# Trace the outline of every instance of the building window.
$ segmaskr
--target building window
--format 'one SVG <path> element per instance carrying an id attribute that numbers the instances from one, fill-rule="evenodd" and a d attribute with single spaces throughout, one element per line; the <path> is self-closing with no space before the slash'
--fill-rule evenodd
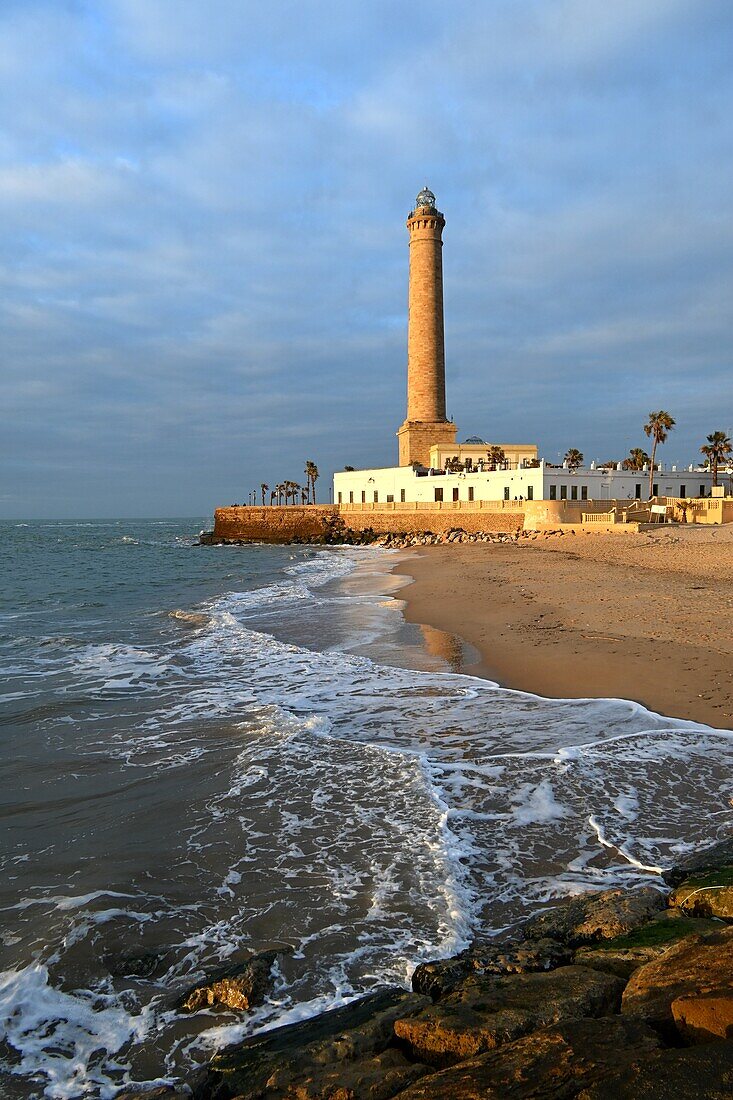
<path id="1" fill-rule="evenodd" d="M 394 495 L 392 494 L 388 494 L 386 499 L 387 503 L 393 503 L 394 501 Z"/>
<path id="2" fill-rule="evenodd" d="M 459 500 L 459 491 L 458 487 L 454 487 L 452 491 L 452 498 L 455 503 Z"/>
<path id="3" fill-rule="evenodd" d="M 443 487 L 436 487 L 434 490 L 434 496 L 435 502 L 443 502 Z"/>
<path id="4" fill-rule="evenodd" d="M 468 499 L 469 503 L 474 501 L 474 487 L 469 485 L 468 490 Z"/>
<path id="5" fill-rule="evenodd" d="M 588 487 L 584 484 L 581 488 L 581 501 L 588 501 Z"/>
<path id="6" fill-rule="evenodd" d="M 556 485 L 552 484 L 549 488 L 549 500 L 557 500 L 557 492 Z"/>
<path id="7" fill-rule="evenodd" d="M 406 497 L 405 490 L 403 487 L 400 492 L 400 501 L 404 503 Z"/>
<path id="8" fill-rule="evenodd" d="M 374 503 L 378 503 L 378 491 L 375 490 L 373 494 L 373 499 Z"/>
<path id="9" fill-rule="evenodd" d="M 534 487 L 530 484 L 527 488 L 527 500 L 534 500 Z"/>
<path id="10" fill-rule="evenodd" d="M 352 504 L 354 503 L 354 496 L 353 491 L 349 491 L 349 503 Z"/>
<path id="11" fill-rule="evenodd" d="M 362 490 L 361 495 L 361 502 L 364 503 L 366 502 L 366 491 Z"/>
<path id="12" fill-rule="evenodd" d="M 642 500 L 641 499 L 641 485 L 642 484 L 638 483 L 635 486 L 635 493 L 636 499 Z"/>
<path id="13" fill-rule="evenodd" d="M 504 495 L 503 499 L 507 502 L 510 498 L 510 487 L 505 485 L 504 490 Z"/>
<path id="14" fill-rule="evenodd" d="M 679 488 L 679 496 L 683 499 L 686 495 L 686 484 L 681 484 Z"/>
<path id="15" fill-rule="evenodd" d="M 700 488 L 700 492 L 699 494 L 701 498 L 705 497 L 705 485 L 701 483 Z"/>
<path id="16" fill-rule="evenodd" d="M 578 488 L 576 484 L 571 487 L 571 499 L 577 502 L 578 498 Z"/>
<path id="17" fill-rule="evenodd" d="M 560 500 L 567 500 L 567 485 L 560 485 Z"/>
<path id="18" fill-rule="evenodd" d="M 652 487 L 652 495 L 656 497 L 657 495 L 658 497 L 658 483 L 654 483 Z"/>
<path id="19" fill-rule="evenodd" d="M 338 493 L 338 503 L 339 505 L 342 504 L 342 493 L 340 490 Z"/>

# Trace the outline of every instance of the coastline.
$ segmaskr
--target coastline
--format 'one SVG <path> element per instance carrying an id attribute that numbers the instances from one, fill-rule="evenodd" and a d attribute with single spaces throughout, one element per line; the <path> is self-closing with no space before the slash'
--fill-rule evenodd
<path id="1" fill-rule="evenodd" d="M 395 563 L 394 572 L 411 579 L 399 592 L 405 620 L 423 626 L 428 646 L 442 644 L 454 669 L 494 680 L 503 686 L 551 698 L 611 697 L 635 700 L 657 713 L 723 728 L 733 728 L 733 671 L 728 640 L 733 636 L 733 527 L 690 528 L 642 532 L 621 538 L 594 534 L 554 536 L 515 543 L 458 543 L 421 547 Z"/>

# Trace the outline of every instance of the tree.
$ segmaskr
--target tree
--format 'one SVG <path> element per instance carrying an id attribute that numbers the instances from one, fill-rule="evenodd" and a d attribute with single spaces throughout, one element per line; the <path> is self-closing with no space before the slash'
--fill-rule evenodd
<path id="1" fill-rule="evenodd" d="M 312 503 L 316 505 L 316 483 L 319 477 L 319 471 L 317 466 L 315 463 L 311 463 L 311 474 L 312 496 Z"/>
<path id="2" fill-rule="evenodd" d="M 641 447 L 631 448 L 629 455 L 622 463 L 622 469 L 629 471 L 641 471 L 645 465 L 650 462 L 650 457 Z"/>
<path id="3" fill-rule="evenodd" d="M 346 472 L 354 472 L 354 467 L 350 465 L 345 465 L 344 470 Z"/>
<path id="4" fill-rule="evenodd" d="M 570 448 L 566 453 L 564 457 L 564 463 L 565 461 L 572 472 L 576 470 L 583 464 L 584 456 L 582 452 L 576 448 Z"/>
<path id="5" fill-rule="evenodd" d="M 446 472 L 457 473 L 463 471 L 464 466 L 459 457 L 458 456 L 454 456 L 446 460 L 445 466 Z"/>
<path id="6" fill-rule="evenodd" d="M 644 426 L 644 431 L 647 436 L 652 439 L 652 451 L 650 459 L 649 482 L 649 499 L 653 494 L 654 469 L 656 449 L 659 444 L 665 442 L 669 433 L 674 427 L 676 422 L 670 414 L 662 409 L 658 411 L 649 413 L 648 421 Z"/>
<path id="7" fill-rule="evenodd" d="M 724 462 L 733 451 L 733 444 L 724 431 L 717 430 L 707 436 L 707 443 L 700 448 L 701 453 L 705 456 L 713 474 L 713 487 L 718 485 L 718 465 Z"/>
<path id="8" fill-rule="evenodd" d="M 263 482 L 260 487 L 261 491 L 262 503 L 263 507 L 265 504 L 265 495 L 269 490 L 269 486 Z"/>
<path id="9" fill-rule="evenodd" d="M 502 447 L 498 445 L 492 445 L 487 452 L 488 462 L 495 469 L 505 466 L 506 460 L 506 456 Z"/>

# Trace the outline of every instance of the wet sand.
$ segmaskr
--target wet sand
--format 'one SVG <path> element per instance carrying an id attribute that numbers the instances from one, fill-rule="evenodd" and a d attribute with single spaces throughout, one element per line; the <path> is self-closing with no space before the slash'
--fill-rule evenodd
<path id="1" fill-rule="evenodd" d="M 513 544 L 456 544 L 421 547 L 398 562 L 395 571 L 414 580 L 400 591 L 408 621 L 426 625 L 426 643 L 433 652 L 443 650 L 453 667 L 498 681 L 502 685 L 550 697 L 617 697 L 637 700 L 655 712 L 733 729 L 733 526 L 676 528 L 626 535 L 564 535 Z"/>

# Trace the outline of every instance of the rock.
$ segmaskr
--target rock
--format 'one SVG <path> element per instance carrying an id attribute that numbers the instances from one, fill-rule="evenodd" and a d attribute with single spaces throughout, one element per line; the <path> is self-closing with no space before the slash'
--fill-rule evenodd
<path id="1" fill-rule="evenodd" d="M 211 973 L 205 982 L 192 988 L 181 1000 L 180 1009 L 186 1012 L 195 1012 L 205 1008 L 218 1007 L 239 1011 L 248 1011 L 263 1001 L 270 981 L 271 970 L 279 951 L 271 950 L 253 956 L 238 966 L 234 965 L 220 969 Z"/>
<path id="2" fill-rule="evenodd" d="M 152 1089 L 134 1088 L 115 1094 L 115 1100 L 190 1100 L 191 1094 L 190 1090 L 184 1086 L 159 1086 Z"/>
<path id="3" fill-rule="evenodd" d="M 538 1029 L 583 1016 L 600 1016 L 617 1011 L 624 983 L 614 976 L 579 966 L 566 966 L 547 973 L 530 973 L 499 977 L 473 975 L 441 1000 L 415 1015 L 395 1022 L 395 1034 L 408 1046 L 411 1058 L 434 1066 L 445 1067 L 464 1059 L 473 1057 Z"/>
<path id="4" fill-rule="evenodd" d="M 641 1059 L 630 1066 L 577 1094 L 579 1100 L 670 1100 L 674 1098 L 681 1100 L 729 1100 L 733 1093 L 733 1043 L 717 1043 L 701 1047 L 678 1050 L 665 1050 Z"/>
<path id="5" fill-rule="evenodd" d="M 646 923 L 657 913 L 665 908 L 665 896 L 650 886 L 633 891 L 613 889 L 597 893 L 588 893 L 559 904 L 553 908 L 530 919 L 521 929 L 526 939 L 549 938 L 574 947 L 590 942 L 613 938 L 629 933 Z"/>
<path id="6" fill-rule="evenodd" d="M 614 974 L 626 979 L 641 966 L 660 957 L 672 946 L 690 935 L 703 934 L 719 929 L 720 925 L 714 921 L 687 918 L 675 911 L 666 910 L 653 920 L 628 935 L 577 948 L 574 957 L 575 963 Z"/>
<path id="7" fill-rule="evenodd" d="M 572 962 L 572 951 L 567 947 L 547 938 L 538 940 L 507 944 L 487 944 L 473 947 L 451 959 L 433 961 L 419 965 L 413 974 L 412 985 L 415 992 L 426 994 L 436 1001 L 471 973 L 494 974 L 524 973 L 551 970 Z"/>
<path id="8" fill-rule="evenodd" d="M 659 1045 L 654 1031 L 617 1017 L 599 1019 L 579 1019 L 538 1031 L 491 1052 L 438 1073 L 423 1077 L 417 1083 L 398 1095 L 398 1100 L 524 1100 L 551 1097 L 555 1100 L 576 1095 L 579 1088 L 588 1086 L 631 1064 L 642 1055 L 654 1052 Z"/>
<path id="9" fill-rule="evenodd" d="M 663 879 L 670 886 L 677 886 L 693 874 L 727 868 L 733 868 L 733 835 L 724 839 L 706 848 L 694 852 L 663 873 Z"/>
<path id="10" fill-rule="evenodd" d="M 662 957 L 639 968 L 631 977 L 623 995 L 622 1012 L 625 1016 L 643 1021 L 658 1029 L 669 1041 L 674 1042 L 677 1036 L 671 1002 L 688 995 L 698 995 L 702 993 L 729 994 L 733 986 L 733 928 L 724 928 L 719 931 L 701 936 L 692 936 L 671 947 Z"/>
<path id="11" fill-rule="evenodd" d="M 715 917 L 733 922 L 733 866 L 724 868 L 697 873 L 687 878 L 673 890 L 669 900 L 669 905 L 678 907 L 686 913 L 701 917 Z"/>
<path id="12" fill-rule="evenodd" d="M 351 1100 L 387 1100 L 428 1071 L 426 1066 L 408 1060 L 394 1045 L 394 1022 L 427 1007 L 429 999 L 397 989 L 385 989 L 340 1008 L 302 1022 L 260 1033 L 217 1055 L 210 1066 L 204 1086 L 195 1094 L 202 1100 L 259 1100 L 264 1095 L 269 1100 L 283 1100 L 296 1097 L 300 1100 Z"/>
<path id="13" fill-rule="evenodd" d="M 677 1030 L 685 1041 L 691 1044 L 711 1042 L 720 1039 L 733 1039 L 733 983 L 727 992 L 696 995 L 692 994 L 675 999 L 671 1004 L 671 1009 Z"/>

